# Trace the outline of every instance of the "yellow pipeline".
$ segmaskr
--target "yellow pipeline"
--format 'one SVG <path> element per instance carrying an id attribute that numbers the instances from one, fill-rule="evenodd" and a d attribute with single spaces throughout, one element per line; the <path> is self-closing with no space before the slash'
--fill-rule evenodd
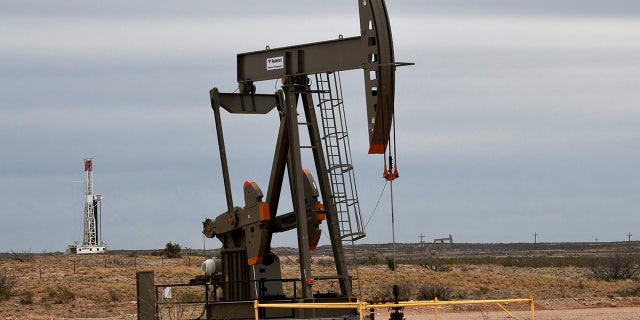
<path id="1" fill-rule="evenodd" d="M 261 303 L 254 301 L 255 319 L 259 319 L 258 308 L 292 308 L 339 309 L 358 309 L 361 320 L 363 320 L 365 309 L 372 308 L 417 307 L 435 307 L 435 319 L 438 320 L 438 306 L 457 305 L 495 304 L 496 304 L 512 318 L 514 317 L 501 303 L 529 303 L 531 312 L 531 320 L 535 320 L 535 313 L 533 296 L 527 299 L 511 299 L 489 300 L 473 300 L 451 301 L 439 301 L 437 298 L 432 301 L 419 301 L 392 303 L 376 304 L 370 304 L 362 302 L 352 303 Z"/>
<path id="2" fill-rule="evenodd" d="M 363 320 L 363 311 L 365 307 L 366 303 L 359 302 L 357 303 L 292 303 L 260 304 L 257 300 L 254 302 L 255 314 L 255 319 L 259 320 L 258 313 L 258 308 L 298 308 L 302 309 L 306 308 L 311 309 L 358 309 L 360 316 L 360 320 Z"/>

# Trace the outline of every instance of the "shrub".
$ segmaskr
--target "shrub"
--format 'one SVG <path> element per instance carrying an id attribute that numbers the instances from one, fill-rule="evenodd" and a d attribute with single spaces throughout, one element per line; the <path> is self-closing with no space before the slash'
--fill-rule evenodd
<path id="1" fill-rule="evenodd" d="M 319 266 L 326 267 L 330 267 L 335 265 L 333 258 L 324 258 L 322 259 L 317 259 L 317 260 L 316 264 Z"/>
<path id="2" fill-rule="evenodd" d="M 427 255 L 420 265 L 430 270 L 438 272 L 436 271 L 450 271 L 451 269 L 450 267 L 445 265 L 446 261 L 440 257 L 432 253 L 428 255 Z"/>
<path id="3" fill-rule="evenodd" d="M 417 299 L 422 300 L 434 300 L 436 297 L 439 300 L 450 300 L 452 295 L 451 289 L 440 285 L 434 286 L 425 285 L 418 288 L 417 293 Z"/>
<path id="4" fill-rule="evenodd" d="M 8 300 L 8 299 L 12 297 L 13 293 L 13 289 L 15 284 L 15 280 L 11 277 L 7 276 L 5 271 L 5 273 L 4 274 L 0 276 L 0 301 Z"/>
<path id="5" fill-rule="evenodd" d="M 389 257 L 386 258 L 386 264 L 387 262 L 388 269 L 393 271 L 395 270 L 397 266 L 396 262 L 393 258 Z"/>
<path id="6" fill-rule="evenodd" d="M 30 262 L 35 260 L 34 256 L 30 251 L 26 250 L 22 250 L 18 252 L 16 252 L 12 250 L 10 250 L 11 255 L 13 260 L 15 260 L 21 262 Z"/>
<path id="7" fill-rule="evenodd" d="M 119 300 L 119 296 L 117 292 L 118 291 L 112 290 L 114 289 L 109 289 L 109 293 L 108 291 L 110 301 L 113 302 L 115 302 Z"/>
<path id="8" fill-rule="evenodd" d="M 47 288 L 48 294 L 48 299 L 51 299 L 54 303 L 59 304 L 64 304 L 73 301 L 75 298 L 75 294 L 68 287 L 58 284 L 55 289 L 51 287 Z"/>
<path id="9" fill-rule="evenodd" d="M 20 304 L 32 304 L 34 295 L 33 292 L 26 290 L 20 294 Z"/>
<path id="10" fill-rule="evenodd" d="M 181 247 L 180 245 L 176 243 L 168 242 L 162 252 L 162 254 L 168 258 L 177 258 L 181 257 Z"/>
<path id="11" fill-rule="evenodd" d="M 638 287 L 624 289 L 617 292 L 619 296 L 626 297 L 635 297 L 640 296 L 640 286 L 636 286 Z"/>
<path id="12" fill-rule="evenodd" d="M 506 267 L 530 267 L 534 268 L 549 267 L 562 267 L 566 266 L 585 267 L 590 267 L 593 263 L 592 258 L 585 256 L 569 256 L 565 257 L 541 256 L 508 256 L 504 257 L 484 256 L 478 256 L 476 257 L 467 257 L 458 259 L 457 263 L 469 265 L 500 265 Z M 444 263 L 448 264 L 452 263 L 451 259 L 442 259 Z"/>
<path id="13" fill-rule="evenodd" d="M 186 291 L 181 293 L 179 297 L 179 301 L 184 303 L 193 302 L 197 302 L 202 301 L 202 296 L 200 293 L 191 291 Z"/>
<path id="14" fill-rule="evenodd" d="M 365 265 L 375 265 L 380 264 L 381 260 L 381 258 L 375 253 L 369 253 L 367 256 L 365 261 L 364 262 Z"/>
<path id="15" fill-rule="evenodd" d="M 632 279 L 637 279 L 640 272 L 640 267 L 636 266 L 635 261 L 635 257 L 631 256 L 616 255 L 611 257 L 600 258 L 594 259 L 591 269 L 594 279 L 610 281 Z"/>
<path id="16" fill-rule="evenodd" d="M 477 291 L 477 293 L 481 295 L 485 295 L 492 291 L 488 287 L 484 286 L 478 286 Z"/>

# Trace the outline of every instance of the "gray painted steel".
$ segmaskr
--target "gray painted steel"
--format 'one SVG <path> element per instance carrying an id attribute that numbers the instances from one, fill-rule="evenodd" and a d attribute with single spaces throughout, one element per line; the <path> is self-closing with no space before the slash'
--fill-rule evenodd
<path id="1" fill-rule="evenodd" d="M 140 320 L 155 320 L 156 318 L 155 290 L 154 279 L 154 271 L 140 271 L 136 273 L 137 302 L 137 318 Z"/>
<path id="2" fill-rule="evenodd" d="M 360 37 L 347 38 L 279 48 L 238 54 L 237 61 L 238 82 L 257 81 L 279 79 L 288 76 L 304 75 L 356 69 L 365 67 L 367 59 L 362 47 L 362 42 Z M 268 68 L 268 59 L 283 58 L 283 68 Z"/>

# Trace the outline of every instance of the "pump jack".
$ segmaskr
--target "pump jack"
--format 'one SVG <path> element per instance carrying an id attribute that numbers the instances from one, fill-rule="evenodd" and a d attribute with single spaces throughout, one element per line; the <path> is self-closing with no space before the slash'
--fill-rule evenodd
<path id="1" fill-rule="evenodd" d="M 207 304 L 207 319 L 253 318 L 253 300 L 286 301 L 283 292 L 283 281 L 278 257 L 271 251 L 271 241 L 274 233 L 297 229 L 299 261 L 301 291 L 292 300 L 296 302 L 332 302 L 351 301 L 353 293 L 342 242 L 345 237 L 336 208 L 337 195 L 333 194 L 326 157 L 312 94 L 319 91 L 311 89 L 309 75 L 328 74 L 346 70 L 363 69 L 370 145 L 369 154 L 384 154 L 389 140 L 394 111 L 395 67 L 408 64 L 395 62 L 389 21 L 384 0 L 358 0 L 361 32 L 360 36 L 292 46 L 238 54 L 237 59 L 237 78 L 239 93 L 220 93 L 216 87 L 210 90 L 211 106 L 213 110 L 225 189 L 227 211 L 214 218 L 203 221 L 203 234 L 209 238 L 217 237 L 222 243 L 215 273 L 211 273 L 211 283 L 218 281 L 222 294 L 215 303 Z M 279 130 L 266 197 L 255 181 L 244 182 L 244 207 L 234 206 L 220 112 L 221 108 L 232 114 L 267 114 L 276 109 L 280 119 Z M 340 291 L 330 294 L 313 294 L 314 277 L 311 273 L 310 251 L 315 249 L 320 237 L 320 225 L 325 219 L 327 224 Z M 269 309 L 261 311 L 261 318 L 291 317 L 296 318 L 343 318 L 346 309 L 297 309 L 293 310 Z M 310 170 L 304 169 L 301 161 L 300 125 L 306 126 L 309 138 L 319 190 Z M 285 168 L 289 179 L 293 207 L 293 212 L 277 215 Z M 257 94 L 254 82 L 281 78 L 282 86 L 275 94 Z M 299 124 L 298 105 L 301 101 L 305 120 Z M 364 236 L 364 229 L 357 236 Z"/>

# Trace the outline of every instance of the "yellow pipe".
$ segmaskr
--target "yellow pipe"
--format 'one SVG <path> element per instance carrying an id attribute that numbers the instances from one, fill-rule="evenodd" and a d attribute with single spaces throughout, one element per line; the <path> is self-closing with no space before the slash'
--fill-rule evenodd
<path id="1" fill-rule="evenodd" d="M 439 318 L 438 310 L 438 306 L 436 306 L 434 307 L 435 315 L 435 320 L 438 320 Z M 438 303 L 438 301 L 437 297 L 434 297 L 434 303 Z"/>
<path id="2" fill-rule="evenodd" d="M 496 303 L 500 308 L 508 314 L 510 318 L 516 318 L 503 306 L 501 305 L 503 304 L 497 303 Z"/>
<path id="3" fill-rule="evenodd" d="M 506 303 L 531 302 L 531 299 L 505 299 L 503 300 L 471 300 L 449 301 L 425 301 L 403 302 L 395 303 L 373 304 L 368 304 L 367 307 L 380 308 L 401 307 L 424 306 L 433 306 L 456 305 L 462 305 L 485 304 Z"/>
<path id="4" fill-rule="evenodd" d="M 304 308 L 313 309 L 327 309 L 331 308 L 348 309 L 358 309 L 359 305 L 358 303 L 278 303 L 264 304 L 258 303 L 257 306 L 259 308 L 297 308 L 306 309 Z"/>
<path id="5" fill-rule="evenodd" d="M 254 300 L 254 308 L 255 320 L 259 320 L 259 310 L 258 306 L 259 304 L 258 300 Z"/>
<path id="6" fill-rule="evenodd" d="M 535 320 L 535 318 L 534 303 L 533 296 L 530 296 L 530 300 L 531 314 L 531 320 Z"/>
<path id="7" fill-rule="evenodd" d="M 439 316 L 438 311 L 438 306 L 457 305 L 494 304 L 496 304 L 506 312 L 510 317 L 515 318 L 501 303 L 518 303 L 529 302 L 531 310 L 531 320 L 535 320 L 534 301 L 532 296 L 527 299 L 512 299 L 490 300 L 472 300 L 450 301 L 439 301 L 436 296 L 433 301 L 421 301 L 393 303 L 375 304 L 369 304 L 365 302 L 358 301 L 357 303 L 268 303 L 262 304 L 254 300 L 255 318 L 258 320 L 258 308 L 279 308 L 336 309 L 357 309 L 360 314 L 360 320 L 363 320 L 364 308 L 374 308 L 421 307 L 434 307 L 435 315 L 435 319 L 438 320 Z"/>
<path id="8" fill-rule="evenodd" d="M 369 308 L 383 308 L 404 307 L 427 306 L 463 305 L 486 304 L 512 303 L 525 302 L 531 303 L 533 299 L 515 299 L 493 300 L 471 300 L 449 301 L 439 301 L 436 299 L 433 301 L 419 301 L 409 302 L 389 303 L 379 304 L 357 303 L 284 303 L 258 304 L 258 307 L 273 308 L 346 308 L 344 309 L 352 308 L 357 309 L 362 304 Z"/>

